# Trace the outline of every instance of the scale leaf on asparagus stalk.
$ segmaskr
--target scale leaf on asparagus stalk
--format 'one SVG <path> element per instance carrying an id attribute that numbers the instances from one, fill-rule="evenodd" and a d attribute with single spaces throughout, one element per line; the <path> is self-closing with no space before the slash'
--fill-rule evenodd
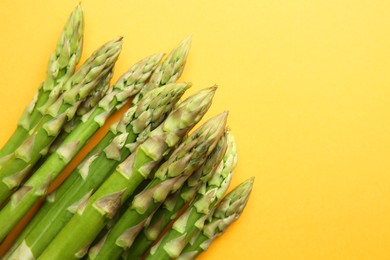
<path id="1" fill-rule="evenodd" d="M 124 250 L 129 248 L 149 218 L 165 200 L 169 194 L 177 192 L 191 175 L 195 171 L 202 165 L 213 150 L 223 134 L 225 130 L 226 119 L 227 113 L 223 113 L 209 121 L 194 132 L 180 144 L 180 145 L 164 163 L 159 167 L 150 183 L 145 189 L 135 196 L 129 208 L 120 218 L 117 222 L 107 234 L 96 246 L 92 248 L 89 257 L 92 259 L 117 259 L 122 254 Z"/>
<path id="2" fill-rule="evenodd" d="M 216 88 L 210 88 L 201 91 L 182 102 L 172 111 L 164 122 L 154 130 L 150 132 L 149 137 L 123 162 L 115 170 L 89 199 L 87 204 L 82 211 L 76 213 L 42 254 L 42 258 L 49 257 L 59 254 L 59 258 L 64 257 L 75 258 L 77 253 L 90 244 L 103 227 L 107 219 L 114 215 L 117 207 L 122 203 L 147 176 L 152 170 L 163 158 L 181 139 L 202 117 L 208 109 L 215 92 Z M 69 243 L 63 243 L 62 236 L 66 237 L 75 231 L 81 233 L 74 235 L 79 238 L 77 244 L 67 240 Z M 65 251 L 56 249 L 66 247 Z"/>
<path id="3" fill-rule="evenodd" d="M 224 161 L 236 161 L 237 159 L 236 148 L 230 132 L 228 130 L 226 138 L 221 138 L 214 152 L 210 156 L 204 165 L 188 179 L 184 187 L 176 193 L 167 198 L 162 207 L 157 210 L 153 215 L 151 219 L 137 237 L 131 246 L 127 251 L 127 259 L 140 259 L 146 252 L 150 246 L 154 243 L 171 221 L 175 219 L 177 215 L 184 205 L 194 199 L 201 185 L 205 184 L 219 167 L 221 167 L 221 161 L 224 157 Z M 228 144 L 225 143 L 229 140 Z"/>
<path id="4" fill-rule="evenodd" d="M 12 190 L 18 187 L 34 165 L 41 157 L 47 153 L 50 146 L 60 132 L 62 127 L 65 123 L 73 118 L 80 103 L 84 101 L 90 93 L 96 86 L 101 78 L 111 71 L 120 53 L 122 42 L 120 38 L 105 44 L 92 54 L 92 55 L 79 69 L 62 87 L 66 90 L 52 105 L 48 107 L 45 114 L 36 126 L 31 130 L 30 135 L 15 151 L 13 155 L 4 163 L 0 169 L 0 203 L 4 202 L 12 192 Z M 1 230 L 0 241 L 4 238 L 5 231 Z"/>
<path id="5" fill-rule="evenodd" d="M 145 259 L 169 259 L 178 257 L 185 246 L 196 232 L 202 228 L 205 220 L 217 202 L 225 193 L 228 188 L 235 167 L 237 162 L 236 148 L 234 137 L 229 133 L 228 138 L 229 145 L 233 151 L 232 153 L 226 155 L 218 168 L 207 182 L 201 186 L 196 197 L 183 214 L 174 222 L 172 227 L 161 239 L 156 245 L 152 247 Z"/>
<path id="6" fill-rule="evenodd" d="M 94 191 L 115 168 L 124 159 L 134 150 L 136 146 L 143 142 L 148 135 L 150 131 L 154 130 L 165 118 L 189 84 L 182 83 L 175 86 L 168 87 L 163 90 L 158 90 L 148 93 L 148 97 L 140 101 L 127 111 L 119 122 L 113 125 L 108 133 L 86 157 L 81 165 L 75 169 L 60 187 L 50 195 L 42 207 L 36 215 L 15 241 L 13 247 L 9 250 L 9 254 L 17 248 L 16 253 L 25 251 L 21 240 L 29 249 L 35 255 L 39 255 L 51 240 L 69 220 L 75 211 L 71 211 L 77 203 L 90 196 L 92 191 Z M 154 83 L 150 89 L 164 85 L 161 81 L 156 80 L 161 73 L 170 73 L 172 80 L 182 73 L 188 52 L 189 44 L 182 43 L 170 53 L 162 64 L 176 62 L 175 70 L 166 71 L 161 69 L 154 71 L 151 77 L 155 78 Z M 140 117 L 145 119 L 145 115 L 150 115 L 150 120 L 134 120 Z M 176 58 L 178 53 L 186 55 L 180 58 Z M 175 56 L 175 62 L 171 59 Z"/>
<path id="7" fill-rule="evenodd" d="M 52 53 L 47 68 L 47 73 L 45 81 L 42 84 L 31 103 L 27 106 L 18 122 L 17 128 L 11 137 L 0 151 L 0 163 L 5 162 L 12 154 L 18 146 L 22 144 L 25 139 L 29 136 L 29 131 L 35 127 L 44 114 L 42 107 L 53 103 L 58 95 L 61 85 L 69 79 L 73 74 L 81 56 L 83 44 L 83 12 L 81 7 L 79 4 L 69 18 L 57 44 L 56 50 Z"/>
<path id="8" fill-rule="evenodd" d="M 252 177 L 238 186 L 221 200 L 212 212 L 211 216 L 206 221 L 204 226 L 200 232 L 191 239 L 190 243 L 186 246 L 181 254 L 177 259 L 180 260 L 191 260 L 196 258 L 200 254 L 207 249 L 214 240 L 214 239 L 223 234 L 230 225 L 240 217 L 247 203 L 253 186 L 254 178 Z"/>

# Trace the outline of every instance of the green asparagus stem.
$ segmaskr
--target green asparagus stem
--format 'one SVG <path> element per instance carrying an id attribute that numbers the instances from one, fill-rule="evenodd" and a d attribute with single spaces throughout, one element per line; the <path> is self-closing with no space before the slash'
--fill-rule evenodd
<path id="1" fill-rule="evenodd" d="M 148 98 L 138 106 L 138 109 L 133 107 L 126 112 L 119 123 L 111 127 L 110 131 L 106 135 L 92 151 L 88 154 L 79 168 L 74 170 L 61 186 L 53 193 L 49 195 L 47 200 L 33 219 L 23 231 L 7 254 L 8 255 L 15 251 L 16 259 L 18 255 L 30 250 L 35 256 L 39 255 L 52 239 L 70 219 L 73 215 L 74 209 L 74 205 L 86 198 L 95 190 L 96 190 L 109 174 L 114 170 L 116 166 L 128 156 L 135 148 L 139 144 L 143 142 L 148 135 L 150 131 L 154 130 L 166 117 L 167 114 L 175 104 L 180 93 L 175 91 L 170 91 L 171 101 L 162 98 L 157 101 L 153 101 L 150 106 L 150 111 L 154 111 L 150 122 L 145 121 L 143 125 L 138 122 L 136 127 L 133 127 L 133 117 L 137 118 L 146 110 Z M 176 58 L 175 70 L 170 70 L 172 79 L 176 79 L 183 69 L 186 61 L 186 56 L 180 58 Z M 173 62 L 171 57 L 181 53 L 187 55 L 189 46 L 181 44 L 170 53 L 163 64 L 167 64 L 167 61 Z M 121 156 L 114 156 L 108 157 L 106 151 L 116 149 Z M 155 74 L 159 75 L 166 70 L 154 71 L 151 77 L 156 79 Z M 163 85 L 162 81 L 154 80 L 154 84 L 158 87 Z M 167 93 L 156 91 L 163 97 Z"/>
<path id="2" fill-rule="evenodd" d="M 215 88 L 211 88 L 202 91 L 181 103 L 170 114 L 166 120 L 157 128 L 151 132 L 148 139 L 136 148 L 134 152 L 121 163 L 99 188 L 88 200 L 85 206 L 78 209 L 76 213 L 41 255 L 40 259 L 64 259 L 82 257 L 87 251 L 89 245 L 104 226 L 107 219 L 113 217 L 119 207 L 132 193 L 141 182 L 146 179 L 155 166 L 158 164 L 165 154 L 169 152 L 181 139 L 203 116 L 211 104 L 211 100 L 215 92 Z M 67 239 L 71 236 L 74 237 L 74 240 Z"/>
<path id="3" fill-rule="evenodd" d="M 189 202 L 194 198 L 201 185 L 208 181 L 210 177 L 214 174 L 223 157 L 233 156 L 231 152 L 235 151 L 232 146 L 228 146 L 226 137 L 224 135 L 218 143 L 216 147 L 204 165 L 189 178 L 182 189 L 175 193 L 170 195 L 164 202 L 162 206 L 154 213 L 151 219 L 137 237 L 127 251 L 127 259 L 140 259 L 168 225 L 172 221 L 176 218 L 180 210 Z"/>
<path id="4" fill-rule="evenodd" d="M 226 118 L 226 112 L 222 116 L 216 117 L 215 122 L 212 126 L 205 129 L 201 127 L 187 138 L 183 142 L 173 153 L 168 160 L 160 166 L 150 184 L 140 193 L 136 195 L 130 207 L 122 216 L 107 235 L 95 246 L 91 250 L 89 256 L 92 259 L 117 259 L 125 249 L 129 248 L 138 234 L 142 229 L 149 218 L 165 200 L 170 193 L 174 193 L 178 191 L 193 172 L 197 170 L 206 160 L 223 134 L 225 128 Z"/>
<path id="5" fill-rule="evenodd" d="M 196 232 L 202 228 L 206 218 L 210 213 L 211 209 L 215 206 L 217 202 L 225 193 L 230 183 L 232 172 L 236 166 L 237 160 L 236 152 L 232 152 L 234 156 L 230 155 L 225 157 L 221 164 L 211 178 L 200 188 L 196 197 L 189 207 L 186 210 L 174 223 L 172 227 L 150 251 L 146 259 L 164 259 L 177 258 L 185 246 Z M 229 145 L 235 151 L 235 144 L 233 136 L 229 134 Z"/>
<path id="6" fill-rule="evenodd" d="M 240 217 L 247 203 L 253 186 L 254 178 L 252 177 L 238 186 L 221 200 L 214 210 L 212 215 L 207 219 L 203 228 L 199 234 L 195 236 L 185 248 L 182 253 L 177 259 L 180 260 L 188 260 L 195 259 L 200 254 L 208 248 L 215 238 L 223 234 L 230 225 Z"/>
<path id="7" fill-rule="evenodd" d="M 4 202 L 14 189 L 19 186 L 30 170 L 42 155 L 46 154 L 51 144 L 59 133 L 65 122 L 73 118 L 80 103 L 85 100 L 89 94 L 97 84 L 101 78 L 111 71 L 117 59 L 121 49 L 121 39 L 117 39 L 104 45 L 92 55 L 70 79 L 64 84 L 63 88 L 68 90 L 59 97 L 57 101 L 47 108 L 46 113 L 37 125 L 31 132 L 30 136 L 19 146 L 9 160 L 0 169 L 0 204 Z M 73 151 L 63 151 L 62 156 L 66 159 Z M 4 239 L 7 230 L 0 230 L 0 240 Z"/>
<path id="8" fill-rule="evenodd" d="M 57 44 L 56 50 L 51 54 L 47 69 L 47 75 L 45 80 L 42 84 L 32 101 L 25 109 L 18 123 L 17 128 L 11 137 L 0 151 L 0 163 L 6 161 L 19 145 L 21 145 L 28 136 L 29 131 L 34 128 L 39 121 L 43 117 L 44 113 L 41 107 L 55 101 L 51 96 L 55 95 L 57 88 L 69 79 L 73 75 L 75 68 L 81 57 L 83 43 L 83 14 L 80 4 L 72 13 L 65 26 L 65 27 Z"/>

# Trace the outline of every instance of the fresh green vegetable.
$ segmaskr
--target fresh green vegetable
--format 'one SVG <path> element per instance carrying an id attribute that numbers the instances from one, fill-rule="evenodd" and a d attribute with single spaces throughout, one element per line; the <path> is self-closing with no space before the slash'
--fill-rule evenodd
<path id="1" fill-rule="evenodd" d="M 128 110 L 117 124 L 113 125 L 107 134 L 87 156 L 79 167 L 73 171 L 65 181 L 55 192 L 50 195 L 45 203 L 15 242 L 9 252 L 17 251 L 13 255 L 23 254 L 26 250 L 37 256 L 42 252 L 54 237 L 74 214 L 74 205 L 91 195 L 114 169 L 122 161 L 134 150 L 136 146 L 143 142 L 150 132 L 156 128 L 166 117 L 177 101 L 188 84 L 183 83 L 176 86 L 171 86 L 163 90 L 159 90 L 148 93 L 148 97 Z M 188 42 L 184 41 L 168 55 L 159 69 L 154 71 L 151 77 L 154 81 L 147 84 L 151 90 L 164 84 L 157 78 L 161 79 L 161 74 L 172 76 L 169 82 L 177 78 L 181 74 L 185 64 L 189 46 Z M 173 71 L 170 64 L 176 64 Z M 151 120 L 142 120 L 149 116 Z M 166 73 L 165 68 L 170 70 Z"/>
<path id="2" fill-rule="evenodd" d="M 8 141 L 0 151 L 0 164 L 5 163 L 11 157 L 13 152 L 18 148 L 29 135 L 29 131 L 33 129 L 38 123 L 45 113 L 45 108 L 56 100 L 61 90 L 61 86 L 72 76 L 79 61 L 81 56 L 83 43 L 83 13 L 80 5 L 75 9 L 72 13 L 65 26 L 57 45 L 56 49 L 51 55 L 47 68 L 47 75 L 45 80 L 40 87 L 34 98 L 24 111 L 18 123 L 17 128 Z"/>

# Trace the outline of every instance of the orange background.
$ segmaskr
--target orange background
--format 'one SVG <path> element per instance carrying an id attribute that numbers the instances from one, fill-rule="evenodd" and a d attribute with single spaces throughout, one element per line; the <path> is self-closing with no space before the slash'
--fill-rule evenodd
<path id="1" fill-rule="evenodd" d="M 224 110 L 230 110 L 229 124 L 238 141 L 239 163 L 232 182 L 232 187 L 253 175 L 256 177 L 254 190 L 244 215 L 199 259 L 390 259 L 390 49 L 390 2 L 381 0 L 362 1 L 352 0 L 337 1 L 281 0 L 266 1 L 196 0 L 141 1 L 119 0 L 84 0 L 82 4 L 85 14 L 85 39 L 83 60 L 103 43 L 118 36 L 124 36 L 123 50 L 115 70 L 115 80 L 135 62 L 152 53 L 169 51 L 191 33 L 193 40 L 187 66 L 181 80 L 194 82 L 187 95 L 217 83 L 220 87 L 206 119 Z M 24 107 L 28 104 L 45 75 L 46 64 L 66 19 L 79 1 L 22 1 L 1 0 L 0 5 L 0 68 L 1 76 L 0 99 L 0 147 L 4 144 L 13 131 Z M 95 141 L 104 134 L 102 129 Z"/>

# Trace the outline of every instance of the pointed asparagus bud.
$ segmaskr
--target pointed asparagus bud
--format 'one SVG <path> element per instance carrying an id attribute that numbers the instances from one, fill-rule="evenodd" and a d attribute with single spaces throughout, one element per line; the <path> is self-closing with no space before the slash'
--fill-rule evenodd
<path id="1" fill-rule="evenodd" d="M 84 24 L 83 17 L 83 12 L 81 6 L 82 5 L 78 5 L 71 15 L 62 33 L 60 40 L 57 45 L 56 51 L 51 55 L 49 63 L 47 73 L 47 77 L 43 86 L 43 90 L 46 91 L 52 90 L 59 80 L 65 82 L 73 73 L 76 65 L 80 59 L 82 50 L 83 34 L 83 28 Z"/>
<path id="2" fill-rule="evenodd" d="M 166 57 L 163 63 L 156 68 L 151 77 L 148 83 L 133 100 L 133 104 L 138 103 L 146 93 L 152 89 L 157 88 L 166 84 L 175 82 L 181 75 L 184 69 L 190 46 L 191 38 L 189 37 L 186 39 Z"/>
<path id="3" fill-rule="evenodd" d="M 157 53 L 159 54 L 152 55 L 142 60 L 131 67 L 129 71 L 122 76 L 113 87 L 112 90 L 118 102 L 116 105 L 116 109 L 120 108 L 127 102 L 128 98 L 134 96 L 140 92 L 144 87 L 145 83 L 149 78 L 158 65 L 164 55 L 161 53 Z M 103 103 L 108 101 L 104 100 Z"/>
<path id="4" fill-rule="evenodd" d="M 254 176 L 238 186 L 221 200 L 213 211 L 214 213 L 209 217 L 199 235 L 191 243 L 186 246 L 181 254 L 177 259 L 180 260 L 186 260 L 193 259 L 208 248 L 215 238 L 223 234 L 230 225 L 240 217 L 248 201 L 254 182 Z"/>

